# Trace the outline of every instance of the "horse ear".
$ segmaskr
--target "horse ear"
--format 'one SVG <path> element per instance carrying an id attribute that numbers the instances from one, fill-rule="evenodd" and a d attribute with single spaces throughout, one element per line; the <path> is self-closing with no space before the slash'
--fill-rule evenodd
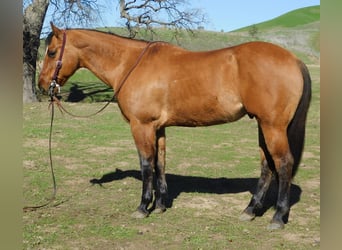
<path id="1" fill-rule="evenodd" d="M 51 22 L 50 21 L 51 28 L 53 33 L 55 37 L 59 38 L 63 37 L 61 36 L 62 32 L 62 31 L 58 28 Z"/>

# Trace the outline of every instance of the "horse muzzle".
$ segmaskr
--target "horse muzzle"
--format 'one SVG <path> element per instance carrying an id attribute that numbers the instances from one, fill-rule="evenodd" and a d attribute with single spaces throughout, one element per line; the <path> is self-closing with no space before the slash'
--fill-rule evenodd
<path id="1" fill-rule="evenodd" d="M 39 78 L 38 84 L 38 88 L 41 94 L 47 95 L 48 93 L 50 84 L 41 76 Z"/>

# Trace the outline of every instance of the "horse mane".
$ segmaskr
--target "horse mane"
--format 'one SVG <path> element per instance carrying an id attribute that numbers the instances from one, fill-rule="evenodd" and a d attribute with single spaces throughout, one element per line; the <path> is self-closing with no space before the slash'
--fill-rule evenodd
<path id="1" fill-rule="evenodd" d="M 68 28 L 65 30 L 75 30 L 88 31 L 97 32 L 102 34 L 111 35 L 115 37 L 119 37 L 120 38 L 129 40 L 133 41 L 148 42 L 150 42 L 149 41 L 142 39 L 136 39 L 119 35 L 115 33 L 108 31 L 103 31 L 95 29 L 91 29 L 77 28 Z M 45 40 L 45 45 L 48 46 L 51 42 L 53 36 L 53 32 L 50 32 Z"/>

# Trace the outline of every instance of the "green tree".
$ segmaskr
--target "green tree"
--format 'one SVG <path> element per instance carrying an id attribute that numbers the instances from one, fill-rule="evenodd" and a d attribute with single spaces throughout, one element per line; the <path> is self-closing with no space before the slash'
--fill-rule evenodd
<path id="1" fill-rule="evenodd" d="M 257 36 L 259 32 L 259 31 L 256 25 L 254 23 L 249 29 L 248 31 L 250 36 L 253 38 L 257 38 Z"/>

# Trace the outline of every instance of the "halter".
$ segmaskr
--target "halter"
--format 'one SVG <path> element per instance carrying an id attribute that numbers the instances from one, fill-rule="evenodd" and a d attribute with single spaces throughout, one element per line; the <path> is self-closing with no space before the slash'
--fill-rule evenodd
<path id="1" fill-rule="evenodd" d="M 56 88 L 58 89 L 58 93 L 60 93 L 60 85 L 57 83 L 58 77 L 59 72 L 62 66 L 62 60 L 64 52 L 66 41 L 66 33 L 64 30 L 63 34 L 63 38 L 61 50 L 59 57 L 56 63 L 56 67 L 54 73 L 52 77 L 52 80 L 50 84 L 49 91 L 49 96 L 52 98 L 54 95 L 54 89 Z"/>

